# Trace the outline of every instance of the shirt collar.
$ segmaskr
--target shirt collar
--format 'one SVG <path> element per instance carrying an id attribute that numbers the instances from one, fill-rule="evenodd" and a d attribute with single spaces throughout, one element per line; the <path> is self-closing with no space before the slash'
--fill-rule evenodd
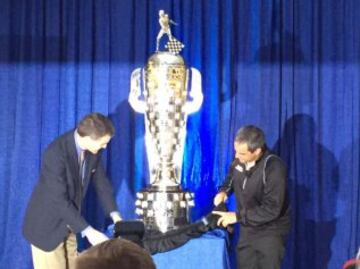
<path id="1" fill-rule="evenodd" d="M 258 159 L 252 163 L 253 164 L 249 166 L 251 167 L 247 167 L 244 163 L 243 166 L 244 170 L 249 171 L 250 171 L 254 170 L 257 166 L 264 158 L 270 154 L 269 151 L 266 146 L 265 146 L 259 159 Z"/>
<path id="2" fill-rule="evenodd" d="M 81 152 L 84 151 L 80 146 L 78 140 L 78 136 L 77 129 L 75 129 L 74 134 L 75 143 L 76 149 L 78 156 L 80 156 Z"/>

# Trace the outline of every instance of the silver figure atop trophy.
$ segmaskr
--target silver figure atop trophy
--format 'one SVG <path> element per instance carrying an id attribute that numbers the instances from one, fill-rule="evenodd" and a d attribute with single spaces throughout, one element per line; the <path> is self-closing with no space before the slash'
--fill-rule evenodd
<path id="1" fill-rule="evenodd" d="M 184 47 L 184 45 L 179 41 L 173 37 L 171 33 L 170 24 L 178 25 L 174 22 L 175 21 L 170 20 L 168 14 L 166 14 L 163 10 L 159 10 L 159 23 L 161 27 L 161 28 L 157 36 L 156 50 L 158 53 L 160 45 L 160 41 L 163 35 L 167 34 L 169 40 L 166 46 L 165 46 L 168 50 L 170 52 L 174 54 L 178 54 Z"/>
<path id="2" fill-rule="evenodd" d="M 150 173 L 150 186 L 137 194 L 136 213 L 143 216 L 144 222 L 148 229 L 154 229 L 164 232 L 177 228 L 188 223 L 190 209 L 194 204 L 192 193 L 182 191 L 180 184 L 183 155 L 186 132 L 187 116 L 199 110 L 203 100 L 200 72 L 194 68 L 187 69 L 182 57 L 178 54 L 184 46 L 181 42 L 175 39 L 171 34 L 169 23 L 172 22 L 164 11 L 160 10 L 159 15 L 159 21 L 161 29 L 157 37 L 157 44 L 156 53 L 150 56 L 145 67 L 134 70 L 131 76 L 131 88 L 129 96 L 129 103 L 136 112 L 143 113 L 145 117 L 145 140 Z M 168 36 L 169 40 L 165 46 L 168 51 L 160 51 L 160 40 L 165 32 Z"/>

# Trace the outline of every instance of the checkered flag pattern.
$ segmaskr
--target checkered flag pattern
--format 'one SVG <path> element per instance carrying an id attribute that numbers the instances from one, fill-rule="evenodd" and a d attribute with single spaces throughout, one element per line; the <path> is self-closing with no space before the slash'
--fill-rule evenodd
<path id="1" fill-rule="evenodd" d="M 184 44 L 183 44 L 179 41 L 174 38 L 170 40 L 169 40 L 167 44 L 166 43 L 165 48 L 167 48 L 169 52 L 170 52 L 174 54 L 179 54 L 180 51 L 184 48 Z"/>

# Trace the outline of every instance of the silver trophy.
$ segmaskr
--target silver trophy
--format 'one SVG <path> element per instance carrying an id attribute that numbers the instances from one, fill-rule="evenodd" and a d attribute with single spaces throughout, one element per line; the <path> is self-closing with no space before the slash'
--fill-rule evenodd
<path id="1" fill-rule="evenodd" d="M 201 85 L 201 76 L 199 71 L 193 68 L 187 69 L 182 57 L 178 54 L 184 46 L 181 42 L 175 39 L 170 33 L 169 22 L 173 23 L 161 9 L 159 21 L 161 28 L 157 38 L 157 50 L 148 60 L 145 68 L 139 68 L 133 71 L 131 78 L 131 88 L 129 96 L 129 103 L 136 112 L 143 113 L 145 117 L 145 140 L 150 173 L 150 186 L 137 194 L 136 213 L 142 216 L 147 229 L 154 229 L 164 232 L 177 228 L 189 222 L 190 209 L 194 205 L 193 194 L 182 190 L 180 186 L 180 181 L 186 129 L 187 116 L 199 110 L 203 100 Z M 160 39 L 166 33 L 169 39 L 166 45 L 167 51 L 160 51 Z"/>

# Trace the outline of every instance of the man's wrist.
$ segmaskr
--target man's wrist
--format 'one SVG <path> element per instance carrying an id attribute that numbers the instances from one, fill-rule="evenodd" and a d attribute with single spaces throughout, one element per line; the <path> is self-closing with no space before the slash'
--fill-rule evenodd
<path id="1" fill-rule="evenodd" d="M 246 225 L 246 210 L 244 209 L 239 210 L 241 211 L 236 211 L 236 216 L 237 222 L 239 222 L 244 225 Z"/>
<path id="2" fill-rule="evenodd" d="M 110 216 L 114 223 L 115 223 L 122 220 L 122 219 L 119 212 L 118 211 L 114 211 L 110 213 Z"/>
<path id="3" fill-rule="evenodd" d="M 81 230 L 81 235 L 84 239 L 85 236 L 86 238 L 87 236 L 93 229 L 90 225 L 88 226 L 82 231 Z"/>

